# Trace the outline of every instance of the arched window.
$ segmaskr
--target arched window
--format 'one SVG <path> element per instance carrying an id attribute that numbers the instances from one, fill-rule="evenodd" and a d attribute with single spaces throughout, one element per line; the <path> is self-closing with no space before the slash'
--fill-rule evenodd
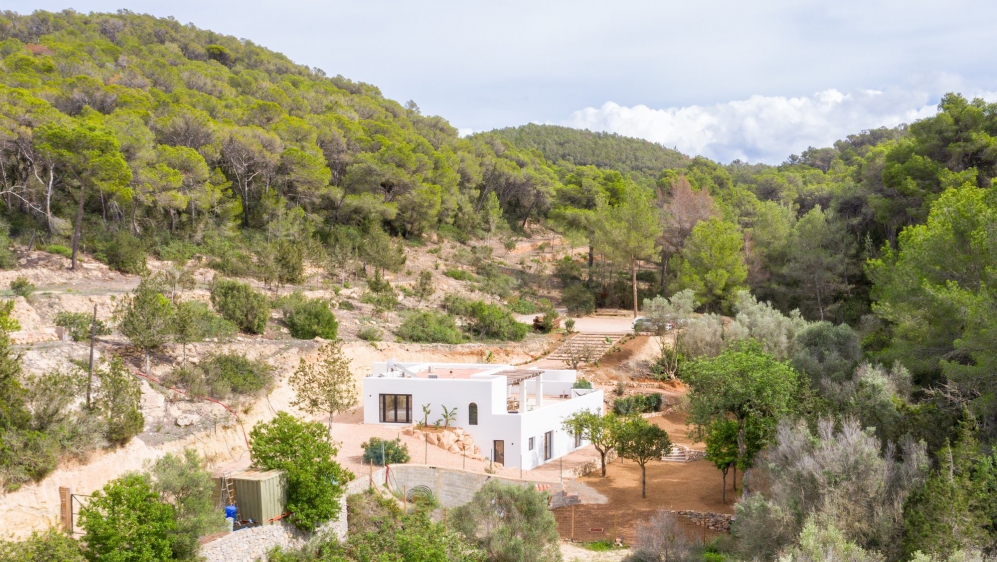
<path id="1" fill-rule="evenodd" d="M 478 425 L 478 407 L 476 403 L 470 403 L 468 407 L 469 425 Z"/>

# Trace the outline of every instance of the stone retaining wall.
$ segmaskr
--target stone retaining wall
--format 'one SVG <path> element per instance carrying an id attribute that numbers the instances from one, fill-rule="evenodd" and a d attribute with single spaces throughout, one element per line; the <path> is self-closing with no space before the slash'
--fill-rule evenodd
<path id="1" fill-rule="evenodd" d="M 258 526 L 229 533 L 202 545 L 200 554 L 206 562 L 267 562 L 267 553 L 276 546 L 286 550 L 302 547 L 313 536 L 331 534 L 342 542 L 348 535 L 346 492 L 340 499 L 340 510 L 338 518 L 319 527 L 314 534 L 305 533 L 295 528 L 293 524 L 285 521 L 278 521 L 272 524 Z"/>
<path id="2" fill-rule="evenodd" d="M 207 562 L 253 562 L 258 560 L 266 562 L 268 552 L 275 547 L 279 546 L 283 548 L 297 548 L 304 544 L 307 538 L 304 532 L 298 531 L 292 524 L 281 521 L 272 524 L 259 526 L 232 532 L 202 546 L 200 554 Z"/>
<path id="3" fill-rule="evenodd" d="M 559 488 L 551 491 L 556 493 L 561 487 L 560 483 L 543 482 L 496 477 L 488 474 L 445 468 L 411 465 L 390 466 L 388 477 L 392 490 L 400 493 L 418 486 L 424 486 L 432 491 L 442 507 L 451 508 L 463 505 L 471 501 L 476 492 L 491 480 L 497 480 L 506 484 L 529 486 L 540 484 Z"/>
<path id="4" fill-rule="evenodd" d="M 703 512 L 688 510 L 669 511 L 687 518 L 691 520 L 696 524 L 701 526 L 705 525 L 709 529 L 724 532 L 729 532 L 734 516 L 730 514 L 724 514 L 712 512 Z"/>

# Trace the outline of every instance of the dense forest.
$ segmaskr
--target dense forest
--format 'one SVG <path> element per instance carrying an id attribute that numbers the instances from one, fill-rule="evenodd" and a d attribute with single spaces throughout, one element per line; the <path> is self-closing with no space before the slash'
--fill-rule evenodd
<path id="1" fill-rule="evenodd" d="M 812 500 L 771 484 L 791 473 L 758 470 L 771 485 L 769 497 L 749 496 L 739 511 L 739 524 L 761 536 L 777 528 L 792 535 L 771 543 L 789 548 L 798 535 L 830 521 L 851 541 L 898 561 L 930 548 L 950 554 L 965 548 L 992 548 L 997 540 L 997 515 L 984 499 L 997 488 L 991 447 L 997 437 L 997 380 L 994 376 L 997 242 L 997 105 L 951 93 L 942 98 L 936 116 L 898 127 L 859 132 L 824 148 L 810 148 L 776 166 L 690 158 L 651 142 L 537 124 L 462 137 L 443 117 L 422 115 L 416 103 L 387 100 L 376 87 L 308 68 L 248 41 L 130 12 L 87 15 L 70 12 L 0 15 L 0 182 L 4 243 L 34 244 L 73 256 L 83 250 L 119 269 L 136 272 L 134 253 L 170 256 L 187 247 L 224 275 L 274 279 L 273 265 L 291 254 L 336 273 L 399 270 L 407 247 L 443 237 L 466 243 L 497 237 L 508 240 L 555 231 L 588 251 L 588 259 L 565 257 L 554 268 L 568 310 L 585 312 L 596 306 L 695 311 L 685 356 L 662 357 L 665 370 L 702 386 L 721 363 L 761 354 L 802 374 L 793 404 L 765 414 L 774 420 L 798 413 L 803 425 L 758 430 L 783 462 L 811 462 L 820 443 L 867 439 L 885 475 L 879 482 L 905 491 L 892 515 L 863 519 L 839 503 L 816 515 L 798 506 Z M 779 508 L 796 526 L 763 525 Z M 713 332 L 699 352 L 690 347 L 697 330 Z M 734 344 L 741 336 L 763 342 L 763 348 Z M 890 410 L 889 428 L 869 412 Z M 751 556 L 774 557 L 760 545 Z M 862 534 L 873 519 L 879 534 Z M 772 321 L 786 328 L 765 334 Z M 703 428 L 718 420 L 703 413 Z M 508 286 L 494 296 L 511 299 Z"/>

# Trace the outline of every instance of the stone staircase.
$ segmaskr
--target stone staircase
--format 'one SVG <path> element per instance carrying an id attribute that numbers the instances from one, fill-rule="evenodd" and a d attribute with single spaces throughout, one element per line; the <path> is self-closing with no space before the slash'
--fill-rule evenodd
<path id="1" fill-rule="evenodd" d="M 704 458 L 704 452 L 694 450 L 682 445 L 673 444 L 671 451 L 663 456 L 661 460 L 665 462 L 676 462 L 685 463 Z"/>
<path id="2" fill-rule="evenodd" d="M 576 333 L 568 339 L 557 349 L 549 355 L 546 359 L 562 361 L 569 365 L 573 359 L 578 359 L 578 364 L 589 364 L 598 360 L 618 342 L 626 334 L 612 333 Z"/>

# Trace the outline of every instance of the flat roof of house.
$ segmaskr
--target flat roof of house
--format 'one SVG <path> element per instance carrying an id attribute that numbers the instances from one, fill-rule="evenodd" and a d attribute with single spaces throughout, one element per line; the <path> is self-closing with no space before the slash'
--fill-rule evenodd
<path id="1" fill-rule="evenodd" d="M 433 378 L 434 374 L 436 379 L 469 379 L 472 375 L 481 374 L 492 369 L 468 368 L 463 369 L 459 368 L 440 368 L 434 367 L 432 371 L 424 370 L 420 370 L 415 373 L 418 378 Z"/>

